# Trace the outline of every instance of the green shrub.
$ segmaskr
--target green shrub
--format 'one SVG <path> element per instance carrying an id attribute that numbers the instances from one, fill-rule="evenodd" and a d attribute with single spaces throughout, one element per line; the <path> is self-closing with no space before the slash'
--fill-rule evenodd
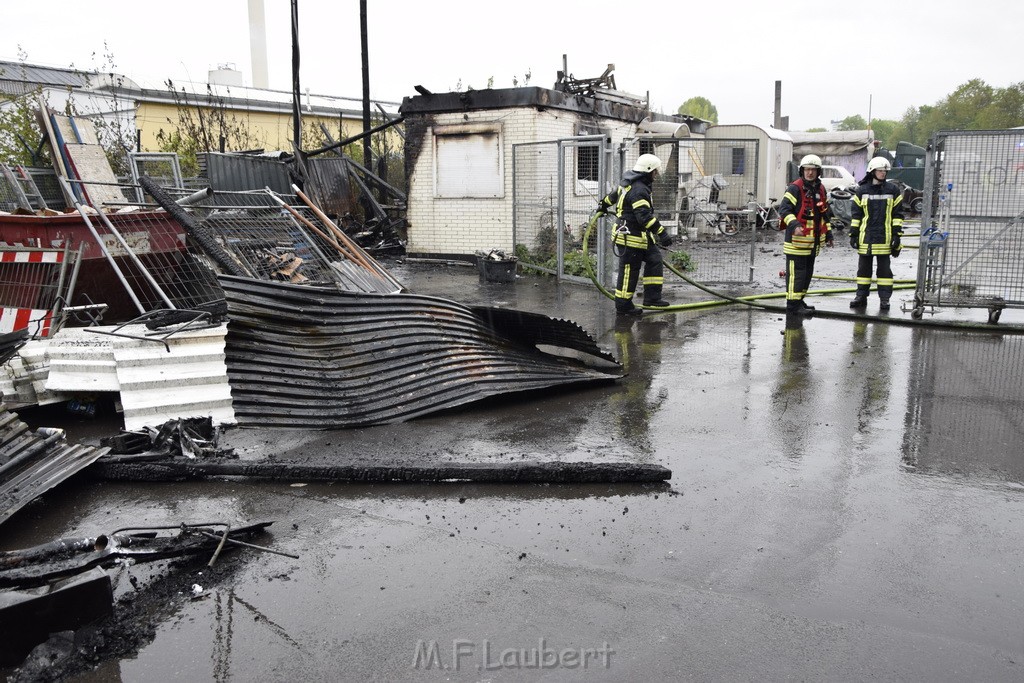
<path id="1" fill-rule="evenodd" d="M 670 252 L 668 259 L 670 264 L 677 269 L 685 272 L 688 271 L 695 271 L 697 268 L 697 264 L 692 258 L 690 254 L 686 251 L 678 250 L 679 251 Z"/>
<path id="2" fill-rule="evenodd" d="M 564 270 L 567 275 L 572 275 L 586 277 L 588 276 L 587 263 L 589 261 L 591 272 L 596 272 L 596 257 L 588 254 L 585 258 L 582 251 L 575 251 L 566 254 L 564 261 Z"/>

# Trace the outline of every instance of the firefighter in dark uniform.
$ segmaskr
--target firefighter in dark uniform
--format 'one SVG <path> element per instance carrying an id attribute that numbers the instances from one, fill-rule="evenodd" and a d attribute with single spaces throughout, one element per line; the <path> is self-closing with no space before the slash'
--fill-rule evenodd
<path id="1" fill-rule="evenodd" d="M 895 184 L 886 180 L 887 173 L 891 168 L 891 162 L 885 157 L 874 157 L 869 162 L 866 174 L 854 194 L 850 232 L 850 244 L 859 254 L 856 282 L 857 292 L 849 307 L 858 309 L 866 307 L 872 278 L 873 260 L 877 259 L 877 287 L 880 310 L 889 310 L 894 283 L 890 257 L 898 256 L 901 250 L 903 194 Z"/>
<path id="2" fill-rule="evenodd" d="M 786 289 L 787 313 L 798 314 L 811 314 L 815 309 L 806 304 L 804 300 L 812 278 L 815 258 L 823 245 L 833 246 L 827 191 L 820 181 L 821 161 L 818 156 L 811 154 L 803 157 L 800 163 L 800 177 L 788 186 L 779 205 L 781 224 L 785 231 L 784 253 L 786 257 Z"/>
<path id="3" fill-rule="evenodd" d="M 616 216 L 616 228 L 613 241 L 619 260 L 618 274 L 614 297 L 616 312 L 623 315 L 640 315 L 642 311 L 632 301 L 639 278 L 641 266 L 643 267 L 643 305 L 649 307 L 663 307 L 671 305 L 663 297 L 663 259 L 658 245 L 668 247 L 673 241 L 654 214 L 651 200 L 653 180 L 661 165 L 660 159 L 652 154 L 641 154 L 632 170 L 624 175 L 618 187 L 604 197 L 598 208 L 598 212 Z"/>

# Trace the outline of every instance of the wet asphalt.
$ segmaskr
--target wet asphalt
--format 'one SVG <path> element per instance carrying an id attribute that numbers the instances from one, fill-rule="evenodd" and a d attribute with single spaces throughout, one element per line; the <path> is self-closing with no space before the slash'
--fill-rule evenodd
<path id="1" fill-rule="evenodd" d="M 228 431 L 223 440 L 244 458 L 455 461 L 580 460 L 658 463 L 674 472 L 665 485 L 538 485 L 275 483 L 234 480 L 175 484 L 75 482 L 23 511 L 0 531 L 0 549 L 124 527 L 222 520 L 233 524 L 275 520 L 265 544 L 301 558 L 242 551 L 243 564 L 198 600 L 187 601 L 155 622 L 155 637 L 133 658 L 104 662 L 87 680 L 730 680 L 1021 680 L 1024 669 L 1024 336 L 888 325 L 878 321 L 874 297 L 861 322 L 813 317 L 798 324 L 776 313 L 729 307 L 620 320 L 595 288 L 526 275 L 513 284 L 481 283 L 472 267 L 419 263 L 394 265 L 393 272 L 414 292 L 533 311 L 576 321 L 625 364 L 627 378 L 604 387 L 507 398 L 399 425 L 334 432 Z M 778 290 L 781 251 L 766 244 L 755 285 L 732 293 Z M 839 248 L 821 258 L 817 272 L 851 276 L 857 258 Z M 818 308 L 847 311 L 850 294 L 814 298 Z M 942 311 L 935 319 L 985 321 L 984 310 Z M 674 281 L 667 292 L 676 302 L 708 297 Z M 897 263 L 897 277 L 912 277 L 916 254 Z M 897 291 L 890 317 L 908 318 L 898 305 L 913 294 Z M 1020 311 L 1007 310 L 1001 323 L 1024 325 Z"/>

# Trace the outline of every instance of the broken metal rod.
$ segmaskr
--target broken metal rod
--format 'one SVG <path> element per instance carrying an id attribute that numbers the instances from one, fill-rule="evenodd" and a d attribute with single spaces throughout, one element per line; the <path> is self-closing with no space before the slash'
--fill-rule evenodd
<path id="1" fill-rule="evenodd" d="M 335 232 L 341 241 L 351 248 L 359 257 L 356 262 L 395 285 L 400 292 L 405 288 L 384 268 L 365 252 L 346 234 L 331 221 L 329 217 L 306 196 L 298 187 L 293 184 L 292 189 L 316 215 L 321 221 Z"/>
<path id="2" fill-rule="evenodd" d="M 337 142 L 332 143 L 319 149 L 305 152 L 307 157 L 312 157 L 353 143 L 360 140 L 365 137 L 399 124 L 404 121 L 405 116 L 399 116 L 398 118 L 390 120 L 384 123 L 356 135 Z"/>
<path id="3" fill-rule="evenodd" d="M 230 525 L 225 523 L 225 527 L 222 533 L 220 541 L 215 551 L 208 564 L 208 567 L 213 567 L 221 552 L 228 538 L 230 531 Z"/>
<path id="4" fill-rule="evenodd" d="M 221 540 L 221 546 L 219 546 L 217 551 L 208 566 L 212 566 L 215 559 L 226 538 L 226 543 L 246 547 L 265 552 L 276 554 L 294 559 L 300 559 L 301 556 L 277 550 L 266 547 L 237 540 L 238 539 L 228 538 L 226 530 L 224 536 L 220 536 L 204 531 L 199 531 L 198 533 L 214 540 Z"/>

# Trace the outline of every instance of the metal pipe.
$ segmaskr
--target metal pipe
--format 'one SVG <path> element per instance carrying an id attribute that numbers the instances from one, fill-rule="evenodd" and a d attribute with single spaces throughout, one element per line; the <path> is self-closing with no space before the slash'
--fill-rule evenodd
<path id="1" fill-rule="evenodd" d="M 138 268 L 148 283 L 170 309 L 176 309 L 176 307 L 135 253 L 135 251 L 129 246 L 127 242 L 101 209 L 94 207 L 101 220 L 114 237 L 115 237 Z"/>
<path id="2" fill-rule="evenodd" d="M 336 237 L 340 244 L 343 243 L 347 248 L 351 250 L 351 259 L 368 270 L 374 270 L 369 262 L 359 251 L 358 246 L 311 201 L 296 185 L 292 185 L 293 190 L 297 195 L 331 231 Z"/>
<path id="3" fill-rule="evenodd" d="M 293 185 L 293 189 L 304 202 L 317 216 L 326 225 L 358 256 L 356 262 L 389 281 L 396 286 L 398 291 L 404 290 L 404 286 L 398 281 L 385 269 L 376 262 L 373 258 L 368 255 L 324 214 L 297 186 Z"/>
<path id="4" fill-rule="evenodd" d="M 208 567 L 213 567 L 228 539 L 228 536 L 230 532 L 230 525 L 225 523 L 225 527 L 222 533 L 220 542 L 215 551 L 208 564 Z"/>
<path id="5" fill-rule="evenodd" d="M 292 554 L 262 546 L 224 537 L 219 537 L 211 533 L 199 530 L 199 534 L 213 539 L 226 538 L 226 542 L 238 546 L 246 547 L 266 552 L 280 555 L 294 559 L 300 559 L 299 555 Z"/>
<path id="6" fill-rule="evenodd" d="M 71 198 L 75 206 L 100 249 L 109 263 L 140 314 L 145 313 L 146 311 L 129 284 L 92 223 L 66 178 L 58 176 L 59 181 L 67 196 Z"/>
<path id="7" fill-rule="evenodd" d="M 213 196 L 214 192 L 212 187 L 207 187 L 179 199 L 175 202 L 180 206 L 189 206 L 202 200 Z"/>

